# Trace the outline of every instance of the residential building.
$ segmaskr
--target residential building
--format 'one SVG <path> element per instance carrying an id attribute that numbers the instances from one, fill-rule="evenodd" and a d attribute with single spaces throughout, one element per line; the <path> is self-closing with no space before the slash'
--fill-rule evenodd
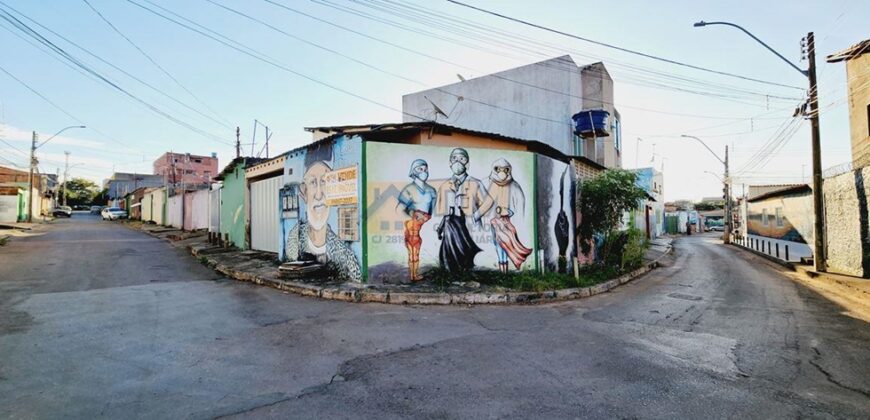
<path id="1" fill-rule="evenodd" d="M 543 140 L 564 155 L 585 157 L 605 167 L 621 167 L 622 149 L 621 118 L 613 103 L 613 81 L 602 62 L 580 67 L 567 55 L 435 88 L 409 94 L 403 96 L 403 122 L 433 121 L 446 125 L 479 132 L 490 133 L 528 141 Z M 609 114 L 607 136 L 585 139 L 575 134 L 574 115 L 585 110 L 604 110 Z"/>
<path id="2" fill-rule="evenodd" d="M 846 63 L 848 98 L 853 169 L 858 169 L 870 165 L 870 89 L 866 89 L 870 82 L 870 39 L 860 42 L 844 50 L 827 57 L 827 62 L 831 63 L 842 62 Z"/>
<path id="3" fill-rule="evenodd" d="M 239 157 L 232 161 L 215 177 L 215 181 L 221 182 L 220 193 L 219 231 L 221 239 L 240 249 L 249 249 L 246 231 L 248 213 L 245 199 L 247 188 L 245 169 L 261 162 L 266 159 L 246 157 Z"/>
<path id="4" fill-rule="evenodd" d="M 278 255 L 281 260 L 301 264 L 319 264 L 323 273 L 353 281 L 374 283 L 414 281 L 425 271 L 440 265 L 449 270 L 488 269 L 510 271 L 529 269 L 570 273 L 579 258 L 577 250 L 575 202 L 576 179 L 575 168 L 584 168 L 584 176 L 604 168 L 588 158 L 567 156 L 547 142 L 517 138 L 430 122 L 391 124 L 308 128 L 316 141 L 248 169 L 246 174 L 262 176 L 263 190 L 250 183 L 251 244 L 272 245 L 259 239 L 257 202 L 271 203 L 274 164 L 282 163 L 281 182 L 277 200 L 280 209 Z"/>
<path id="5" fill-rule="evenodd" d="M 655 238 L 663 234 L 665 229 L 664 223 L 664 217 L 665 211 L 663 189 L 663 173 L 652 167 L 640 168 L 634 170 L 637 175 L 636 185 L 642 188 L 646 191 L 648 198 L 641 202 L 639 208 L 630 214 L 630 224 L 644 232 L 647 238 Z"/>
<path id="6" fill-rule="evenodd" d="M 0 166 L 0 187 L 10 187 L 13 189 L 17 188 L 23 191 L 22 200 L 24 200 L 25 216 L 32 209 L 34 218 L 43 215 L 47 216 L 51 214 L 52 209 L 57 205 L 58 191 L 59 186 L 57 174 L 48 174 L 34 173 L 32 190 L 29 185 L 30 179 L 29 171 L 19 170 Z M 12 196 L 12 190 L 7 188 L 7 197 Z M 33 205 L 27 205 L 27 200 L 31 200 Z M 15 196 L 18 197 L 20 193 L 15 192 Z"/>
<path id="7" fill-rule="evenodd" d="M 161 175 L 155 175 L 135 173 L 129 173 L 115 172 L 110 178 L 105 181 L 104 185 L 107 190 L 107 195 L 111 205 L 119 205 L 119 202 L 128 194 L 140 188 L 155 188 L 164 186 L 164 177 Z"/>
<path id="8" fill-rule="evenodd" d="M 813 229 L 814 214 L 811 186 L 804 184 L 798 184 L 788 187 L 771 190 L 748 199 L 746 209 L 746 246 L 779 259 L 790 261 L 799 261 L 803 258 L 812 257 Z"/>
<path id="9" fill-rule="evenodd" d="M 170 189 L 172 193 L 182 188 L 188 190 L 203 189 L 208 187 L 219 171 L 218 160 L 214 152 L 209 156 L 194 155 L 187 153 L 179 153 L 167 152 L 155 160 L 153 164 L 153 173 L 164 177 L 166 184 Z"/>

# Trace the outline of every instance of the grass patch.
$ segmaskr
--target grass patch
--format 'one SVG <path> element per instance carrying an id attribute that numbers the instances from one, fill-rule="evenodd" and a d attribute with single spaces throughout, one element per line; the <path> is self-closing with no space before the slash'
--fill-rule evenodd
<path id="1" fill-rule="evenodd" d="M 5 237 L 0 237 L 0 246 L 5 246 L 8 242 L 8 237 L 4 236 Z"/>
<path id="2" fill-rule="evenodd" d="M 620 269 L 598 265 L 581 266 L 579 279 L 570 274 L 551 272 L 542 274 L 529 270 L 505 273 L 494 270 L 476 270 L 459 273 L 452 273 L 442 268 L 432 268 L 423 273 L 425 279 L 431 281 L 441 289 L 445 289 L 455 282 L 476 282 L 482 285 L 501 287 L 517 291 L 540 292 L 562 289 L 590 286 L 607 281 L 635 268 Z"/>

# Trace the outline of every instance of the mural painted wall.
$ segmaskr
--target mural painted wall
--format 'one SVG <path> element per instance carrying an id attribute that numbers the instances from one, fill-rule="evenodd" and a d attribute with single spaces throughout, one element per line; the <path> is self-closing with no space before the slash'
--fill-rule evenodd
<path id="1" fill-rule="evenodd" d="M 361 176 L 362 140 L 357 136 L 339 136 L 332 141 L 314 144 L 304 149 L 290 152 L 285 162 L 283 179 L 284 185 L 279 194 L 279 204 L 281 215 L 281 234 L 279 257 L 286 261 L 311 261 L 324 264 L 324 270 L 345 280 L 362 281 L 361 201 L 362 180 Z M 385 161 L 376 164 L 384 167 Z"/>
<path id="2" fill-rule="evenodd" d="M 807 244 L 813 242 L 813 206 L 811 193 L 807 192 L 768 199 L 757 202 L 748 203 L 747 225 L 748 234 L 786 241 Z"/>
<path id="3" fill-rule="evenodd" d="M 526 152 L 473 148 L 460 148 L 367 142 L 366 147 L 367 246 L 368 278 L 370 283 L 419 281 L 427 268 L 441 266 L 452 272 L 481 268 L 510 271 L 534 268 L 534 154 Z"/>
<path id="4" fill-rule="evenodd" d="M 572 272 L 574 259 L 577 255 L 574 242 L 575 222 L 573 211 L 573 205 L 575 201 L 574 167 L 566 163 L 536 154 L 537 166 L 536 187 L 537 218 L 538 224 L 537 228 L 538 244 L 545 270 L 566 273 Z"/>

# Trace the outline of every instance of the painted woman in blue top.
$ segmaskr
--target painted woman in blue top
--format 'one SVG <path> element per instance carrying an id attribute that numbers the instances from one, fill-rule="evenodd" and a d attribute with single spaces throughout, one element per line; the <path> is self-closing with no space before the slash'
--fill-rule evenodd
<path id="1" fill-rule="evenodd" d="M 405 244 L 409 255 L 409 273 L 411 281 L 417 281 L 422 279 L 419 273 L 419 256 L 422 243 L 420 232 L 422 225 L 430 219 L 434 209 L 437 193 L 435 189 L 426 182 L 429 176 L 427 161 L 420 159 L 416 159 L 410 165 L 409 176 L 413 181 L 404 187 L 398 195 L 399 207 L 411 218 L 404 223 Z"/>

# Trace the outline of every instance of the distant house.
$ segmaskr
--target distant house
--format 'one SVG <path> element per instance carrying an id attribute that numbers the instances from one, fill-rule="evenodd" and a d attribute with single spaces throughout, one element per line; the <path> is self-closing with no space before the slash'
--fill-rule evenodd
<path id="1" fill-rule="evenodd" d="M 219 169 L 217 156 L 213 153 L 209 156 L 194 155 L 187 153 L 180 153 L 166 152 L 153 162 L 153 174 L 162 176 L 170 190 L 170 195 L 174 195 L 175 191 L 183 188 L 190 190 L 207 188 L 218 174 Z"/>
<path id="2" fill-rule="evenodd" d="M 631 221 L 633 226 L 641 230 L 645 233 L 647 238 L 655 238 L 663 234 L 665 230 L 665 205 L 663 201 L 663 174 L 653 167 L 634 169 L 637 176 L 636 184 L 647 192 L 648 198 L 641 202 L 639 208 L 631 213 Z"/>
<path id="3" fill-rule="evenodd" d="M 155 188 L 164 186 L 164 177 L 161 175 L 157 175 L 134 173 L 126 173 L 119 172 L 113 173 L 110 178 L 106 180 L 105 185 L 110 205 L 120 206 L 120 201 L 128 194 L 140 188 Z"/>
<path id="4" fill-rule="evenodd" d="M 57 204 L 58 190 L 59 184 L 56 174 L 34 174 L 32 191 L 29 185 L 29 172 L 0 166 L 0 187 L 6 187 L 6 210 L 10 215 L 14 206 L 11 201 L 13 196 L 23 201 L 24 215 L 19 219 L 25 219 L 32 206 L 33 216 L 50 215 L 52 210 Z M 28 206 L 27 200 L 33 201 Z M 18 189 L 22 193 L 16 192 Z"/>
<path id="5" fill-rule="evenodd" d="M 802 257 L 812 257 L 813 253 L 811 246 L 813 242 L 813 212 L 812 189 L 805 183 L 772 190 L 753 196 L 747 200 L 746 215 L 747 246 L 764 253 L 783 260 L 792 261 L 800 261 Z"/>

